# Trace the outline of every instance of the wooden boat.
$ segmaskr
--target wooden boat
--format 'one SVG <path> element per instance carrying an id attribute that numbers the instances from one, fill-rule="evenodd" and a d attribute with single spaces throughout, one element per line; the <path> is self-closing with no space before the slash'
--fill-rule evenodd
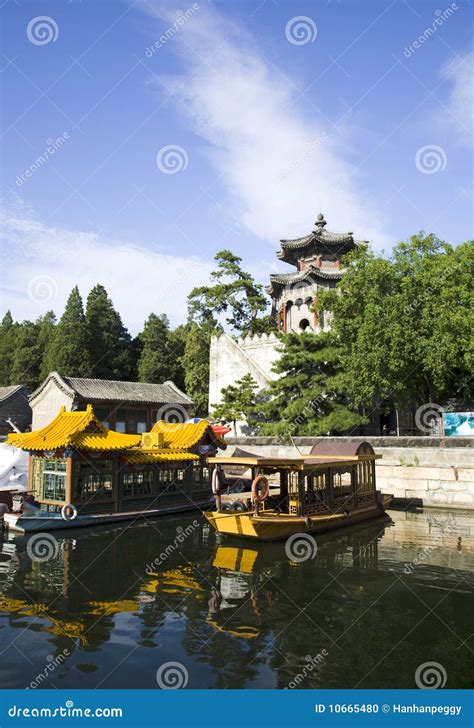
<path id="1" fill-rule="evenodd" d="M 63 408 L 50 424 L 38 431 L 9 435 L 9 444 L 29 452 L 29 503 L 24 501 L 19 510 L 4 514 L 4 524 L 11 530 L 23 533 L 99 525 L 209 508 L 212 502 L 210 474 L 207 458 L 227 446 L 205 419 L 195 423 L 174 424 L 158 421 L 149 433 L 134 435 L 113 432 L 98 422 L 90 404 L 85 411 L 66 412 Z"/>
<path id="2" fill-rule="evenodd" d="M 208 462 L 214 466 L 213 487 L 216 498 L 217 510 L 206 512 L 205 516 L 213 528 L 222 534 L 265 541 L 286 539 L 297 534 L 315 534 L 367 520 L 382 515 L 394 496 L 380 494 L 376 489 L 375 461 L 378 457 L 369 443 L 324 441 L 312 448 L 311 454 L 288 458 L 254 457 L 211 457 Z M 237 466 L 249 468 L 252 474 L 252 487 L 249 498 L 240 497 L 238 510 L 224 509 L 221 485 L 221 470 Z M 269 475 L 277 479 L 279 486 L 277 494 L 272 494 L 268 479 Z"/>

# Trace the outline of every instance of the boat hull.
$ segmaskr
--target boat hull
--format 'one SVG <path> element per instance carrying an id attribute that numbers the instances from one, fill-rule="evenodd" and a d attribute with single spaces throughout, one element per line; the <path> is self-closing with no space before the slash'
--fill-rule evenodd
<path id="1" fill-rule="evenodd" d="M 123 512 L 110 514 L 77 515 L 73 520 L 64 520 L 60 514 L 42 517 L 25 515 L 20 513 L 8 513 L 4 515 L 4 524 L 11 531 L 19 533 L 42 532 L 56 530 L 68 530 L 72 528 L 88 527 L 111 524 L 124 521 L 137 520 L 141 518 L 145 519 L 197 510 L 205 510 L 213 501 L 208 500 L 201 503 L 140 511 Z"/>
<path id="2" fill-rule="evenodd" d="M 384 510 L 391 502 L 394 496 L 383 496 L 379 502 L 356 510 L 349 515 L 344 513 L 315 516 L 308 518 L 278 513 L 274 511 L 264 511 L 257 516 L 252 512 L 205 512 L 205 516 L 213 528 L 219 533 L 236 537 L 264 541 L 284 540 L 293 535 L 303 533 L 316 534 L 357 523 L 384 515 Z"/>

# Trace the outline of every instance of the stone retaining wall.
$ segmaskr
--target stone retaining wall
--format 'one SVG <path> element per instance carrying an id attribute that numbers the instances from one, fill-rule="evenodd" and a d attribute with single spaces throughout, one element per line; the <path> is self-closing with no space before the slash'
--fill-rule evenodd
<path id="1" fill-rule="evenodd" d="M 474 438 L 434 438 L 418 437 L 396 438 L 369 437 L 363 439 L 370 442 L 377 454 L 381 454 L 383 458 L 377 461 L 377 486 L 383 493 L 392 493 L 397 500 L 427 506 L 450 508 L 474 508 Z M 261 455 L 285 457 L 297 455 L 298 451 L 293 445 L 282 444 L 277 438 L 248 437 L 250 438 L 227 438 L 230 453 L 236 446 Z M 308 453 L 314 443 L 327 438 L 295 438 L 295 444 L 302 453 Z M 335 441 L 346 441 L 355 438 L 334 438 Z"/>

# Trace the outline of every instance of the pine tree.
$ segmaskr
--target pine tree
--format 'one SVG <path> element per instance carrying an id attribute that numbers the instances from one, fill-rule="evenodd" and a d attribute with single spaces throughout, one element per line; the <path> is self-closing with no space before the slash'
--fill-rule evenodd
<path id="1" fill-rule="evenodd" d="M 184 374 L 185 391 L 194 403 L 194 415 L 202 417 L 206 417 L 209 411 L 208 404 L 209 376 L 209 356 L 211 332 L 211 328 L 202 326 L 192 323 L 188 327 L 182 363 Z"/>
<path id="2" fill-rule="evenodd" d="M 67 302 L 64 312 L 57 326 L 47 354 L 46 359 L 51 370 L 55 370 L 66 376 L 91 377 L 90 360 L 88 345 L 88 336 L 85 321 L 82 299 L 77 285 L 72 290 Z"/>
<path id="3" fill-rule="evenodd" d="M 7 311 L 0 325 L 0 386 L 7 386 L 14 383 L 11 376 L 11 370 L 13 354 L 15 346 L 15 340 L 18 325 L 14 323 L 11 312 Z"/>
<path id="4" fill-rule="evenodd" d="M 174 366 L 174 357 L 172 348 L 170 345 L 170 335 L 169 320 L 165 314 L 158 315 L 151 313 L 145 323 L 143 331 L 140 335 L 142 345 L 142 349 L 138 364 L 138 380 L 144 382 L 148 382 L 161 383 L 171 378 Z"/>
<path id="5" fill-rule="evenodd" d="M 235 433 L 236 429 L 236 420 L 244 420 L 250 425 L 256 406 L 256 391 L 258 387 L 257 383 L 253 378 L 251 374 L 247 373 L 240 379 L 236 381 L 235 385 L 231 385 L 221 390 L 222 400 L 218 405 L 213 405 L 213 417 L 220 420 L 222 419 L 233 423 Z"/>
<path id="6" fill-rule="evenodd" d="M 311 333 L 286 334 L 282 338 L 281 357 L 277 360 L 274 370 L 280 377 L 259 395 L 257 404 L 251 414 L 261 422 L 259 429 L 260 434 L 289 436 L 298 435 L 332 435 L 345 433 L 366 421 L 362 415 L 355 411 L 341 387 L 341 372 L 343 367 L 345 352 L 337 343 L 329 331 L 318 335 Z"/>
<path id="7" fill-rule="evenodd" d="M 112 302 L 103 286 L 98 283 L 88 294 L 85 318 L 91 366 L 91 376 L 95 378 L 114 380 L 129 380 L 133 373 L 133 361 L 131 343 L 131 336 L 123 324 L 119 313 L 115 310 Z"/>

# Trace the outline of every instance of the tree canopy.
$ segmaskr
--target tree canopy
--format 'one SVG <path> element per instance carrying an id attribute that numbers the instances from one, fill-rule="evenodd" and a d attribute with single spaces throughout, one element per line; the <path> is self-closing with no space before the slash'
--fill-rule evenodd
<path id="1" fill-rule="evenodd" d="M 329 332 L 318 334 L 301 332 L 283 335 L 280 350 L 281 354 L 273 369 L 278 376 L 267 389 L 260 393 L 252 413 L 260 434 L 281 436 L 285 438 L 295 435 L 336 435 L 345 433 L 366 421 L 365 417 L 357 412 L 342 388 L 341 375 L 344 351 Z"/>
<path id="2" fill-rule="evenodd" d="M 346 260 L 347 270 L 336 292 L 325 293 L 320 299 L 321 305 L 332 312 L 331 326 L 333 334 L 345 352 L 341 381 L 344 389 L 359 406 L 386 401 L 398 407 L 410 402 L 442 402 L 449 397 L 469 397 L 472 393 L 474 308 L 473 299 L 474 246 L 471 241 L 455 248 L 431 235 L 421 233 L 397 245 L 388 259 L 371 252 L 353 253 Z"/>
<path id="3" fill-rule="evenodd" d="M 242 259 L 234 254 L 229 250 L 220 250 L 213 259 L 217 262 L 217 268 L 211 274 L 212 285 L 195 287 L 188 296 L 188 309 L 190 319 L 198 324 L 208 326 L 216 332 L 223 332 L 222 318 L 231 331 L 238 334 L 247 333 L 261 333 L 274 329 L 275 324 L 271 317 L 264 314 L 270 304 L 264 292 L 263 286 L 255 282 L 251 274 L 243 270 L 241 266 Z"/>

